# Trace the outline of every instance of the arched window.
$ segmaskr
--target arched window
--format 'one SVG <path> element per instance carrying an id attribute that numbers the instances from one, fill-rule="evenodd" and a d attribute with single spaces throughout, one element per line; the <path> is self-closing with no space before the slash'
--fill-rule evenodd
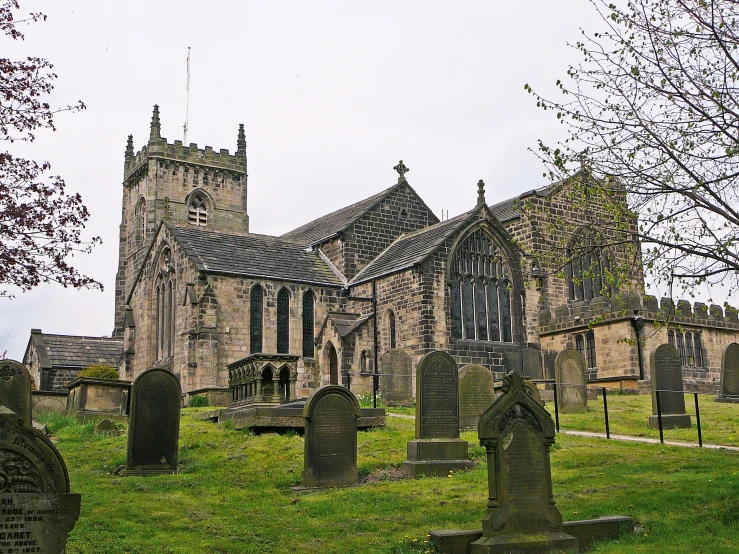
<path id="1" fill-rule="evenodd" d="M 170 248 L 164 248 L 159 257 L 159 272 L 157 276 L 155 288 L 156 316 L 156 356 L 157 360 L 171 359 L 174 354 L 174 346 L 176 333 L 175 318 L 176 304 L 174 300 L 174 271 L 172 265 Z"/>
<path id="2" fill-rule="evenodd" d="M 575 337 L 575 343 L 576 349 L 583 357 L 584 360 L 586 355 L 585 349 L 585 345 L 584 338 L 582 334 L 576 334 Z"/>
<path id="3" fill-rule="evenodd" d="M 140 240 L 145 240 L 146 236 L 147 224 L 147 209 L 145 200 L 142 197 L 139 202 L 138 211 L 138 231 Z"/>
<path id="4" fill-rule="evenodd" d="M 457 248 L 450 261 L 450 312 L 452 337 L 483 341 L 512 342 L 511 281 L 510 272 L 502 254 L 498 251 L 489 235 L 481 229 L 469 235 Z"/>
<path id="5" fill-rule="evenodd" d="M 704 367 L 701 333 L 694 331 L 682 331 L 679 329 L 671 330 L 668 330 L 668 343 L 676 347 L 680 355 L 681 363 L 682 367 L 693 367 L 700 368 Z"/>
<path id="6" fill-rule="evenodd" d="M 684 336 L 685 350 L 686 352 L 685 365 L 689 367 L 695 367 L 695 359 L 693 338 L 693 334 L 690 332 L 686 332 Z"/>
<path id="7" fill-rule="evenodd" d="M 314 357 L 314 335 L 315 331 L 314 314 L 314 297 L 312 291 L 306 291 L 303 296 L 302 326 L 303 336 L 303 357 L 312 358 Z"/>
<path id="8" fill-rule="evenodd" d="M 388 332 L 390 347 L 390 349 L 396 349 L 396 325 L 395 314 L 391 309 L 388 313 Z"/>
<path id="9" fill-rule="evenodd" d="M 203 195 L 198 193 L 191 198 L 188 207 L 188 222 L 193 225 L 207 227 L 208 209 L 207 200 Z"/>
<path id="10" fill-rule="evenodd" d="M 681 363 L 682 367 L 687 365 L 686 360 L 686 356 L 683 333 L 680 331 L 676 332 L 677 345 L 677 349 L 680 355 Z"/>
<path id="11" fill-rule="evenodd" d="M 567 280 L 568 294 L 570 300 L 584 300 L 589 301 L 596 297 L 608 296 L 612 293 L 609 279 L 610 273 L 610 261 L 607 251 L 597 244 L 595 233 L 591 230 L 587 230 L 578 234 L 577 238 L 571 242 L 567 250 L 567 256 L 569 261 L 565 267 L 565 272 Z"/>
<path id="12" fill-rule="evenodd" d="M 277 353 L 289 353 L 289 306 L 290 296 L 288 290 L 282 287 L 277 296 Z"/>
<path id="13" fill-rule="evenodd" d="M 261 286 L 256 285 L 251 289 L 250 300 L 250 354 L 262 353 L 263 323 L 264 292 Z"/>
<path id="14" fill-rule="evenodd" d="M 675 338 L 675 332 L 672 330 L 668 330 L 668 342 L 671 346 L 676 347 Z"/>
<path id="15" fill-rule="evenodd" d="M 694 332 L 693 335 L 694 346 L 695 356 L 695 367 L 702 368 L 703 366 L 703 355 L 701 337 L 701 332 Z"/>
<path id="16" fill-rule="evenodd" d="M 588 331 L 585 336 L 586 346 L 586 356 L 585 356 L 587 368 L 590 369 L 596 369 L 597 367 L 595 342 L 594 335 L 594 331 Z"/>

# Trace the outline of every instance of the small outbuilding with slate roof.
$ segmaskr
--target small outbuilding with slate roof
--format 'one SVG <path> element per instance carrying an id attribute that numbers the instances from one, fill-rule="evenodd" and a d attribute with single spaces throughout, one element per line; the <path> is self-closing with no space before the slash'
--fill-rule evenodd
<path id="1" fill-rule="evenodd" d="M 46 391 L 66 391 L 66 385 L 75 379 L 80 371 L 94 365 L 102 365 L 118 369 L 122 352 L 122 340 L 106 337 L 76 336 L 44 333 L 39 329 L 33 329 L 22 361 L 29 370 L 38 389 Z"/>

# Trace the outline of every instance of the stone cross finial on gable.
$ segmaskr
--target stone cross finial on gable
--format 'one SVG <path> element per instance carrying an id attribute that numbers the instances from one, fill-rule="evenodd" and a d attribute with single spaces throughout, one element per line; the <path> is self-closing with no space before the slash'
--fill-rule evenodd
<path id="1" fill-rule="evenodd" d="M 477 205 L 485 204 L 485 195 L 484 186 L 485 186 L 484 182 L 481 178 L 478 182 L 478 194 Z"/>
<path id="2" fill-rule="evenodd" d="M 397 171 L 399 175 L 398 179 L 398 183 L 406 182 L 405 173 L 411 170 L 404 164 L 401 159 L 399 162 L 393 169 Z"/>

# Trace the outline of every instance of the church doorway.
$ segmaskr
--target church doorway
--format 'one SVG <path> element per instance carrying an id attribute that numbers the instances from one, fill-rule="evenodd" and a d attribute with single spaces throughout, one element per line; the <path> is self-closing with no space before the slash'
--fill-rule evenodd
<path id="1" fill-rule="evenodd" d="M 279 374 L 280 400 L 281 403 L 287 403 L 290 399 L 290 371 L 288 367 L 282 367 Z"/>
<path id="2" fill-rule="evenodd" d="M 329 375 L 330 379 L 329 384 L 334 385 L 338 385 L 339 383 L 338 360 L 336 350 L 332 343 L 329 342 L 326 349 L 327 356 L 326 357 L 328 363 L 329 369 Z"/>

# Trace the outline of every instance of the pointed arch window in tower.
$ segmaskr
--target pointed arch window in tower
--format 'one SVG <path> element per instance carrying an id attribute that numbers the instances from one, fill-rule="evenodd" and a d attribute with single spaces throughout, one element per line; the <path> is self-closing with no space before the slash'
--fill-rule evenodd
<path id="1" fill-rule="evenodd" d="M 277 353 L 289 353 L 289 304 L 290 296 L 288 291 L 283 287 L 279 292 L 277 298 Z"/>
<path id="2" fill-rule="evenodd" d="M 193 225 L 205 227 L 207 226 L 208 212 L 208 206 L 205 197 L 201 194 L 195 194 L 191 199 L 188 206 L 188 222 Z"/>
<path id="3" fill-rule="evenodd" d="M 450 291 L 449 295 L 452 338 L 499 342 L 513 342 L 512 329 L 511 294 L 512 284 L 510 270 L 501 252 L 496 248 L 490 235 L 482 229 L 478 229 L 463 240 L 456 249 L 450 261 Z"/>

